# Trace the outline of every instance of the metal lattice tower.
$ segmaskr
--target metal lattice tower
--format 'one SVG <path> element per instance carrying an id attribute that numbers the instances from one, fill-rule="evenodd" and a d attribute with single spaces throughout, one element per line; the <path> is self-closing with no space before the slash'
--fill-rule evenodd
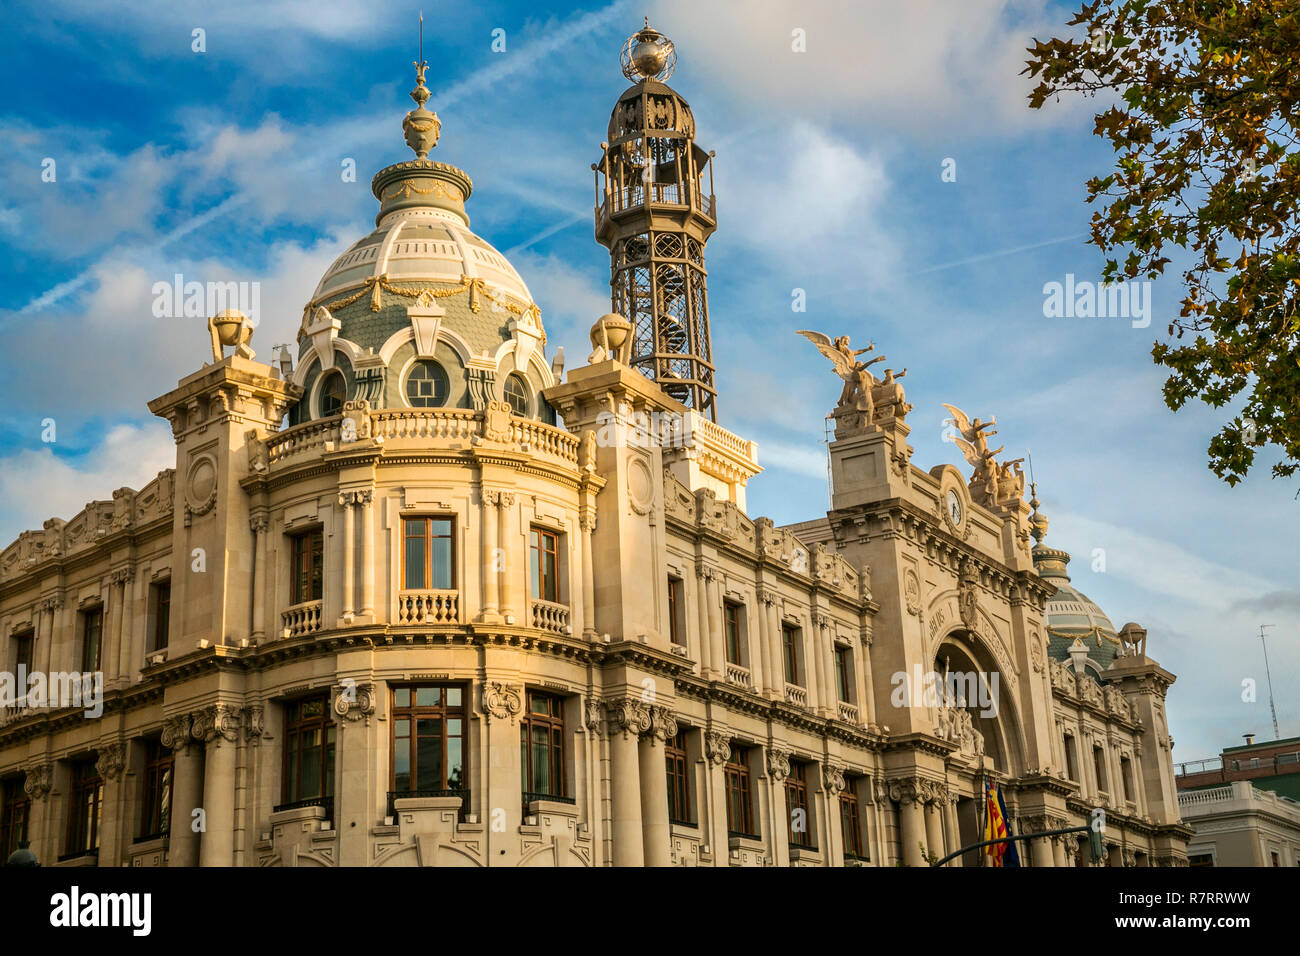
<path id="1" fill-rule="evenodd" d="M 677 60 L 672 42 L 650 27 L 646 27 L 625 42 L 622 57 L 624 74 L 635 83 L 621 95 L 612 115 L 601 161 L 592 167 L 596 174 L 595 236 L 611 253 L 611 308 L 633 324 L 631 364 L 683 404 L 716 421 L 716 394 L 708 312 L 704 244 L 716 228 L 716 209 L 712 186 L 711 154 L 695 144 L 695 122 L 688 104 L 662 81 L 671 74 Z"/>

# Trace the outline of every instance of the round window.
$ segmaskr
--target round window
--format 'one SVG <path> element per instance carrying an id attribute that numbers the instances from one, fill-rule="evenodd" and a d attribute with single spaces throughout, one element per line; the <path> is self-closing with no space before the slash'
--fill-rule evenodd
<path id="1" fill-rule="evenodd" d="M 504 398 L 509 404 L 514 414 L 525 417 L 528 413 L 529 401 L 529 391 L 526 383 L 522 376 L 517 373 L 512 373 L 506 379 L 504 385 Z"/>
<path id="2" fill-rule="evenodd" d="M 450 389 L 448 376 L 440 365 L 431 361 L 420 361 L 413 366 L 407 377 L 405 391 L 408 404 L 412 407 L 440 407 L 446 404 Z"/>
<path id="3" fill-rule="evenodd" d="M 322 417 L 329 417 L 341 414 L 346 395 L 346 384 L 341 373 L 334 371 L 327 373 L 321 385 L 319 395 L 320 412 Z"/>

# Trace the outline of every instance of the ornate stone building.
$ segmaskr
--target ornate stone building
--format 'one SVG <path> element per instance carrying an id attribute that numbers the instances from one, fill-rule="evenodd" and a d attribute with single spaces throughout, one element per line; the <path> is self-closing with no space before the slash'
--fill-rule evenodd
<path id="1" fill-rule="evenodd" d="M 68 521 L 50 519 L 0 553 L 0 662 L 13 671 L 103 673 L 101 713 L 29 696 L 0 715 L 0 834 L 6 851 L 25 836 L 42 862 L 70 865 L 916 865 L 980 839 L 983 774 L 1002 783 L 1017 832 L 1080 824 L 1103 805 L 1112 864 L 1184 863 L 1188 830 L 1179 823 L 1163 702 L 1173 678 L 1067 585 L 1064 553 L 1028 543 L 1047 526 L 1023 501 L 1023 479 L 987 454 L 982 424 L 961 422 L 977 472 L 970 482 L 953 466 L 913 464 L 902 388 L 890 370 L 878 381 L 843 340 L 819 340 L 845 380 L 830 450 L 834 488 L 831 512 L 790 528 L 747 515 L 745 487 L 759 472 L 755 446 L 718 425 L 701 250 L 717 214 L 688 107 L 664 82 L 673 59 L 668 41 L 647 28 L 629 41 L 624 68 L 635 85 L 620 97 L 598 173 L 597 233 L 611 245 L 614 303 L 637 314 L 598 319 L 587 364 L 568 372 L 548 358 L 541 314 L 519 274 L 468 223 L 469 176 L 427 157 L 440 133 L 421 75 L 404 128 L 415 157 L 376 174 L 377 227 L 332 264 L 304 310 L 296 362 L 257 363 L 241 315 L 212 317 L 213 359 L 148 406 L 173 425 L 177 464 L 140 491 L 121 488 Z M 1025 856 L 1034 865 L 1075 865 L 1077 839 L 1040 837 Z M 967 676 L 969 696 L 929 699 L 919 688 L 927 672 Z"/>

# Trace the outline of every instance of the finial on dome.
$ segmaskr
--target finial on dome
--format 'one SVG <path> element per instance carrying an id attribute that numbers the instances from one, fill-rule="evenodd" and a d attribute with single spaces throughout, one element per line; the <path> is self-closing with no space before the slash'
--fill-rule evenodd
<path id="1" fill-rule="evenodd" d="M 425 104 L 430 98 L 431 94 L 425 84 L 425 73 L 429 64 L 423 59 L 422 44 L 423 19 L 421 11 L 419 19 L 419 58 L 413 64 L 416 72 L 417 86 L 408 94 L 417 103 L 417 108 L 409 112 L 404 119 L 403 126 L 406 142 L 420 160 L 426 159 L 429 151 L 437 145 L 440 131 L 440 121 L 435 113 L 425 108 Z"/>
<path id="2" fill-rule="evenodd" d="M 1030 532 L 1037 545 L 1041 545 L 1045 537 L 1048 526 L 1048 519 L 1038 511 L 1040 503 L 1036 495 L 1036 482 L 1031 482 L 1030 486 L 1031 494 L 1030 505 L 1033 510 L 1029 518 Z"/>
<path id="3" fill-rule="evenodd" d="M 650 27 L 647 15 L 643 29 L 625 41 L 620 56 L 623 75 L 635 82 L 650 78 L 665 82 L 672 74 L 676 63 L 675 44 L 662 34 Z"/>

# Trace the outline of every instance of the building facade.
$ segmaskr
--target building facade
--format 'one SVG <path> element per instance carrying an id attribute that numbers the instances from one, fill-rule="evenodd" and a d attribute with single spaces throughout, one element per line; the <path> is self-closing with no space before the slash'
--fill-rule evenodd
<path id="1" fill-rule="evenodd" d="M 177 464 L 140 491 L 122 488 L 67 521 L 50 519 L 0 552 L 0 653 L 7 668 L 49 679 L 0 715 L 0 834 L 8 846 L 26 838 L 41 862 L 69 865 L 580 865 L 921 865 L 981 839 L 984 776 L 1003 786 L 1016 833 L 1084 825 L 1103 807 L 1109 865 L 1185 864 L 1188 829 L 1180 822 L 1163 703 L 1174 678 L 1148 657 L 1135 624 L 1117 633 L 1096 607 L 1079 631 L 1063 553 L 1041 544 L 1047 521 L 1023 501 L 1023 480 L 985 455 L 968 481 L 954 466 L 913 464 L 902 385 L 871 374 L 844 340 L 822 342 L 844 381 L 830 454 L 834 488 L 830 512 L 792 527 L 747 515 L 745 487 L 760 472 L 754 444 L 718 425 L 701 251 L 717 215 L 686 102 L 665 85 L 672 45 L 648 27 L 630 40 L 624 66 L 633 83 L 610 122 L 630 138 L 605 145 L 597 237 L 611 244 L 613 300 L 637 314 L 597 319 L 586 364 L 568 371 L 547 356 L 543 319 L 520 275 L 468 225 L 469 176 L 428 156 L 441 130 L 420 74 L 403 130 L 416 156 L 376 174 L 377 228 L 338 257 L 303 310 L 296 362 L 257 363 L 244 318 L 231 312 L 210 319 L 214 359 L 148 406 L 172 424 Z M 1032 866 L 1081 865 L 1080 834 L 1036 838 L 1024 856 Z M 71 674 L 103 675 L 91 702 Z M 626 247 L 644 232 L 649 245 L 633 263 Z M 978 419 L 962 432 L 984 452 Z M 667 142 L 635 148 L 656 129 Z"/>
<path id="2" fill-rule="evenodd" d="M 1223 785 L 1180 791 L 1179 802 L 1184 820 L 1194 831 L 1187 851 L 1190 866 L 1218 866 L 1291 867 L 1300 866 L 1300 802 L 1272 791 L 1261 789 L 1248 780 L 1235 780 Z"/>

